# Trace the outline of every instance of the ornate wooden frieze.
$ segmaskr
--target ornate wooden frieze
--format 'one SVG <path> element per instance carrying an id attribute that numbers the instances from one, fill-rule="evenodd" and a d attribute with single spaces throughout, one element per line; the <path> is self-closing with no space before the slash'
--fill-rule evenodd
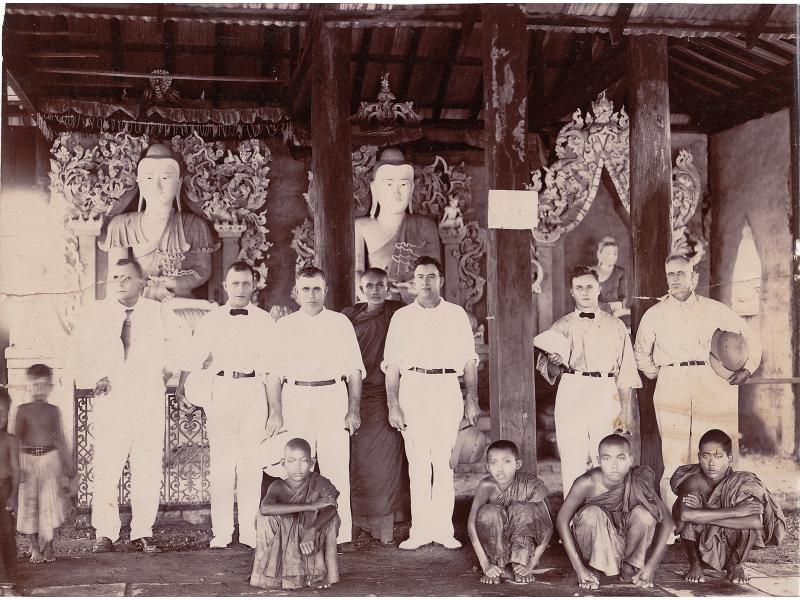
<path id="1" fill-rule="evenodd" d="M 381 88 L 376 102 L 366 102 L 362 101 L 359 109 L 356 114 L 351 117 L 352 122 L 356 124 L 390 127 L 400 125 L 412 126 L 418 125 L 424 118 L 413 110 L 413 102 L 396 102 L 396 98 L 390 88 L 388 71 L 381 76 Z"/>
<path id="2" fill-rule="evenodd" d="M 222 142 L 206 142 L 196 133 L 186 138 L 176 136 L 172 138 L 172 148 L 183 157 L 187 172 L 183 179 L 188 207 L 198 215 L 213 222 L 217 232 L 232 230 L 241 231 L 239 260 L 247 261 L 261 275 L 258 284 L 260 290 L 266 285 L 268 270 L 265 262 L 272 243 L 267 240 L 266 212 L 263 208 L 267 198 L 271 157 L 269 149 L 259 140 L 243 140 L 238 142 L 235 152 Z"/>
<path id="3" fill-rule="evenodd" d="M 626 211 L 630 212 L 629 189 L 629 121 L 623 106 L 617 113 L 603 91 L 593 103 L 591 111 L 583 115 L 579 109 L 575 111 L 571 122 L 562 128 L 557 137 L 555 149 L 557 159 L 553 164 L 533 172 L 531 182 L 527 187 L 539 193 L 539 224 L 532 232 L 536 242 L 554 242 L 580 224 L 591 207 L 597 193 L 603 169 L 607 172 L 621 202 Z M 699 175 L 688 150 L 680 150 L 673 171 L 672 203 L 673 207 L 673 250 L 686 254 L 696 261 L 703 256 L 707 243 L 700 234 L 690 233 L 688 223 L 695 212 L 702 192 Z"/>

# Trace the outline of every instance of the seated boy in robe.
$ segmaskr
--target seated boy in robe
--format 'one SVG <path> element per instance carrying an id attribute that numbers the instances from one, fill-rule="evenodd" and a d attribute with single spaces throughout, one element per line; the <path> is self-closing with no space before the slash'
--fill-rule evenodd
<path id="1" fill-rule="evenodd" d="M 557 525 L 563 546 L 578 577 L 579 587 L 586 589 L 596 589 L 600 586 L 599 572 L 609 576 L 618 575 L 623 583 L 632 583 L 643 588 L 652 587 L 654 574 L 665 553 L 667 538 L 673 530 L 674 524 L 667 508 L 655 490 L 653 470 L 645 466 L 632 466 L 632 453 L 629 441 L 620 435 L 612 434 L 602 439 L 599 445 L 599 466 L 588 471 L 575 480 L 557 516 Z M 656 542 L 651 557 L 645 556 L 655 536 Z"/>
<path id="2" fill-rule="evenodd" d="M 726 571 L 728 579 L 735 583 L 749 583 L 743 565 L 753 547 L 762 548 L 768 543 L 780 544 L 785 534 L 786 522 L 781 509 L 771 494 L 754 474 L 743 471 L 733 471 L 732 439 L 721 430 L 713 429 L 705 433 L 699 440 L 698 464 L 680 466 L 672 476 L 670 484 L 678 499 L 673 507 L 673 513 L 689 564 L 688 582 L 704 582 L 703 565 Z"/>
<path id="3" fill-rule="evenodd" d="M 522 465 L 516 444 L 507 440 L 498 440 L 489 446 L 486 453 L 486 467 L 489 475 L 479 483 L 472 505 L 467 524 L 470 539 L 483 571 L 480 581 L 486 584 L 498 584 L 510 563 L 514 583 L 529 583 L 535 580 L 533 572 L 549 542 L 553 527 L 547 503 L 548 490 L 541 480 L 530 474 L 519 470 Z"/>
<path id="4" fill-rule="evenodd" d="M 285 444 L 283 463 L 287 478 L 272 482 L 260 506 L 260 513 L 257 517 L 257 541 L 250 585 L 267 589 L 298 589 L 304 587 L 326 588 L 339 581 L 336 540 L 339 524 L 336 499 L 339 493 L 329 480 L 312 470 L 315 464 L 308 441 L 296 437 Z"/>

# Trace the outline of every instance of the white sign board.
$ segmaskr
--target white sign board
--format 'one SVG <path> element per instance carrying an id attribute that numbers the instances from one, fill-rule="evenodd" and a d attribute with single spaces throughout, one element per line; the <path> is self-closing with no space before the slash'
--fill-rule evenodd
<path id="1" fill-rule="evenodd" d="M 523 230 L 535 228 L 538 224 L 538 195 L 537 191 L 519 190 L 489 190 L 488 199 L 488 228 L 493 229 L 506 229 Z"/>

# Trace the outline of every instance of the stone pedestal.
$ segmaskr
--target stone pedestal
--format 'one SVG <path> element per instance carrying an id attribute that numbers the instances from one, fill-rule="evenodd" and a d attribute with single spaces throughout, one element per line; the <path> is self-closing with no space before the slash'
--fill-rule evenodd
<path id="1" fill-rule="evenodd" d="M 80 275 L 79 282 L 82 293 L 82 303 L 97 299 L 97 241 L 103 224 L 103 220 L 84 220 L 79 218 L 69 220 L 67 225 L 74 232 L 78 239 L 78 252 L 83 271 Z"/>
<path id="2" fill-rule="evenodd" d="M 225 295 L 221 285 L 228 268 L 239 259 L 240 247 L 239 240 L 246 229 L 246 225 L 221 222 L 214 222 L 214 228 L 222 241 L 222 252 L 214 255 L 214 264 L 213 273 L 209 283 L 209 300 L 222 304 L 225 302 Z"/>
<path id="3" fill-rule="evenodd" d="M 462 305 L 461 300 L 459 270 L 460 244 L 464 238 L 466 233 L 466 227 L 454 228 L 446 228 L 439 226 L 439 235 L 444 249 L 443 256 L 443 262 L 445 282 L 444 297 L 447 301 Z"/>

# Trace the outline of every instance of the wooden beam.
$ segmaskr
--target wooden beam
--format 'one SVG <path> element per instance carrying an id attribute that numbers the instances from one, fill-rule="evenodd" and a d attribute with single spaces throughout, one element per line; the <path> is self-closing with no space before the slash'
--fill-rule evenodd
<path id="1" fill-rule="evenodd" d="M 609 48 L 603 56 L 573 75 L 565 84 L 552 92 L 546 100 L 539 100 L 530 112 L 531 116 L 530 128 L 534 131 L 555 123 L 563 116 L 573 111 L 595 97 L 606 88 L 625 76 L 628 68 L 624 43 L 616 48 Z"/>
<path id="2" fill-rule="evenodd" d="M 37 52 L 31 52 L 27 54 L 28 58 L 39 59 L 53 59 L 94 58 L 98 58 L 101 56 L 96 52 L 64 51 L 39 51 Z"/>
<path id="3" fill-rule="evenodd" d="M 318 38 L 308 40 L 312 49 L 311 72 L 311 120 L 313 191 L 317 204 L 314 218 L 316 255 L 319 267 L 325 272 L 328 290 L 325 301 L 326 307 L 337 311 L 353 304 L 354 296 L 354 263 L 355 237 L 354 233 L 350 120 L 350 62 L 348 58 L 350 51 L 351 29 L 324 27 L 319 30 Z"/>
<path id="4" fill-rule="evenodd" d="M 442 66 L 435 96 L 434 105 L 433 118 L 438 119 L 441 117 L 442 105 L 446 96 L 447 90 L 452 74 L 454 63 L 461 45 L 462 39 L 461 31 L 455 30 L 450 33 L 450 40 L 445 55 L 446 61 Z"/>
<path id="5" fill-rule="evenodd" d="M 150 73 L 142 73 L 122 71 L 118 72 L 114 71 L 83 69 L 77 69 L 53 67 L 37 67 L 33 70 L 40 73 L 45 73 L 75 75 L 89 77 L 114 77 L 132 79 L 149 79 L 154 76 Z M 205 81 L 241 83 L 266 84 L 281 84 L 286 82 L 282 79 L 271 77 L 229 76 L 169 74 L 173 80 Z"/>
<path id="6" fill-rule="evenodd" d="M 214 44 L 213 65 L 212 70 L 215 77 L 222 76 L 225 60 L 225 23 L 216 23 L 214 29 Z M 212 106 L 218 109 L 220 104 L 221 86 L 219 81 L 214 80 L 212 83 L 211 96 Z"/>
<path id="7" fill-rule="evenodd" d="M 533 117 L 531 110 L 534 104 L 530 99 L 535 97 L 542 98 L 544 95 L 544 77 L 546 65 L 544 56 L 545 50 L 545 38 L 547 34 L 543 31 L 533 30 L 531 34 L 530 47 L 528 59 L 528 92 L 529 112 L 528 116 L 529 120 Z"/>
<path id="8" fill-rule="evenodd" d="M 762 29 L 769 19 L 777 5 L 771 4 L 764 4 L 759 7 L 757 14 L 752 23 L 746 35 L 746 47 L 749 49 L 753 47 L 758 39 Z"/>
<path id="9" fill-rule="evenodd" d="M 175 70 L 175 54 L 176 24 L 172 21 L 165 21 L 163 24 L 162 36 L 163 44 L 163 68 L 171 73 Z"/>
<path id="10" fill-rule="evenodd" d="M 293 116 L 298 117 L 306 113 L 310 105 L 310 69 L 313 46 L 319 38 L 322 25 L 322 7 L 314 4 L 306 31 L 306 41 L 303 51 L 293 72 L 286 93 L 285 104 L 291 108 L 289 113 Z"/>
<path id="11" fill-rule="evenodd" d="M 493 439 L 510 439 L 518 445 L 526 470 L 536 473 L 536 420 L 533 351 L 536 318 L 531 289 L 531 265 L 529 259 L 531 235 L 529 230 L 490 230 L 487 260 L 490 400 L 490 413 Z M 521 124 L 526 132 L 528 38 L 525 26 L 525 17 L 520 5 L 493 5 L 482 6 L 482 47 L 485 100 L 484 109 L 486 132 L 485 160 L 488 189 L 522 190 L 529 178 L 526 150 L 526 136 L 517 135 Z"/>
<path id="12" fill-rule="evenodd" d="M 741 72 L 751 77 L 757 77 L 769 73 L 770 69 L 766 68 L 748 60 L 745 60 L 730 52 L 707 42 L 706 40 L 697 38 L 676 41 L 674 47 L 687 48 L 699 55 L 701 55 L 707 59 L 733 70 Z"/>
<path id="13" fill-rule="evenodd" d="M 353 79 L 353 87 L 351 95 L 351 102 L 350 111 L 352 115 L 358 110 L 359 104 L 361 98 L 365 72 L 367 64 L 367 57 L 369 50 L 372 37 L 372 29 L 364 29 L 362 33 L 360 48 L 358 55 L 356 70 Z"/>
<path id="14" fill-rule="evenodd" d="M 669 98 L 667 40 L 665 36 L 632 36 L 627 39 L 630 66 L 628 91 L 630 123 L 630 178 L 629 182 L 632 271 L 632 298 L 656 298 L 662 296 L 665 288 L 664 259 L 670 254 L 672 226 L 670 117 Z M 641 463 L 653 467 L 658 481 L 663 470 L 660 441 L 653 403 L 654 382 L 643 377 L 644 387 L 638 391 L 641 443 Z M 632 303 L 632 334 L 634 339 L 642 315 L 656 301 L 639 299 Z"/>
<path id="15" fill-rule="evenodd" d="M 3 70 L 4 72 L 6 85 L 10 87 L 14 91 L 23 107 L 30 115 L 34 115 L 38 112 L 35 106 L 26 93 L 13 73 L 7 68 Z M 5 86 L 3 92 L 6 92 Z"/>
<path id="16" fill-rule="evenodd" d="M 415 64 L 419 63 L 418 51 L 423 31 L 423 28 L 416 27 L 412 30 L 406 55 L 406 60 L 402 77 L 397 89 L 397 97 L 403 101 L 407 96 Z"/>
<path id="17" fill-rule="evenodd" d="M 633 3 L 628 3 L 626 4 L 620 4 L 609 27 L 609 32 L 612 46 L 618 46 L 622 41 L 623 33 L 628 22 L 634 5 Z"/>
<path id="18" fill-rule="evenodd" d="M 706 56 L 699 54 L 691 49 L 677 45 L 670 46 L 670 56 L 680 56 L 681 58 L 710 73 L 720 77 L 725 77 L 735 82 L 739 85 L 745 84 L 753 81 L 759 77 L 759 75 L 753 75 L 743 70 L 732 68 L 727 65 Z M 769 93 L 780 88 L 767 79 L 762 80 L 765 86 L 764 91 Z"/>

